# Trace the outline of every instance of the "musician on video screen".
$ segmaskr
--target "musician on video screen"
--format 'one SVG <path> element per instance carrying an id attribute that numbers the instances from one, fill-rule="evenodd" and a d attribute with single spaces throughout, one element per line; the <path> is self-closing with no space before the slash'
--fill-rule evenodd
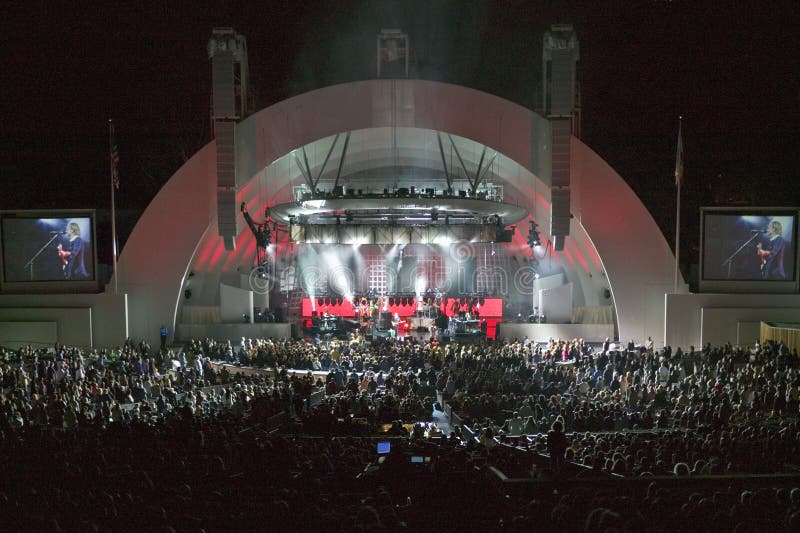
<path id="1" fill-rule="evenodd" d="M 765 247 L 759 242 L 756 249 L 761 262 L 761 269 L 762 277 L 766 279 L 776 279 L 781 280 L 786 278 L 783 263 L 784 256 L 785 242 L 782 236 L 782 226 L 779 221 L 773 220 L 768 227 L 768 241 Z"/>
<path id="2" fill-rule="evenodd" d="M 84 242 L 81 237 L 81 233 L 80 226 L 75 222 L 70 222 L 67 226 L 67 236 L 68 240 L 66 244 L 59 244 L 57 247 L 59 257 L 62 263 L 62 269 L 65 279 L 76 280 L 87 279 L 89 276 L 85 266 L 84 256 L 86 247 Z"/>

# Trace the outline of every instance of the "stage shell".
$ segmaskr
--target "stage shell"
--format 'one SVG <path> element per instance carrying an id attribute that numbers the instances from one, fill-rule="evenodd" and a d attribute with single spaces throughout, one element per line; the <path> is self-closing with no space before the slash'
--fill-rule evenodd
<path id="1" fill-rule="evenodd" d="M 482 145 L 498 154 L 492 178 L 544 228 L 549 227 L 550 122 L 530 110 L 490 94 L 455 85 L 419 80 L 370 80 L 327 87 L 287 99 L 246 118 L 236 126 L 238 200 L 253 209 L 291 199 L 292 187 L 304 182 L 292 155 L 303 146 L 314 153 L 312 167 L 321 168 L 326 138 L 352 131 L 345 162 L 348 174 L 400 164 L 424 168 L 443 167 L 438 149 L 430 143 L 440 131 L 462 145 L 466 167 L 477 167 Z M 206 309 L 212 318 L 219 303 L 221 285 L 239 285 L 245 277 L 255 249 L 254 239 L 240 217 L 236 251 L 226 252 L 217 231 L 216 174 L 215 147 L 213 141 L 199 151 L 171 177 L 144 212 L 123 249 L 119 263 L 119 290 L 127 295 L 129 336 L 157 342 L 159 326 L 165 324 L 174 333 L 183 320 L 184 307 L 193 308 L 195 316 Z M 674 256 L 653 218 L 626 182 L 588 146 L 572 137 L 571 227 L 565 250 L 549 257 L 563 265 L 565 280 L 577 287 L 577 305 L 594 306 L 613 305 L 619 339 L 663 339 L 665 297 L 673 285 Z M 334 153 L 328 168 L 336 169 L 339 155 Z M 385 139 L 392 139 L 391 150 L 387 150 Z"/>

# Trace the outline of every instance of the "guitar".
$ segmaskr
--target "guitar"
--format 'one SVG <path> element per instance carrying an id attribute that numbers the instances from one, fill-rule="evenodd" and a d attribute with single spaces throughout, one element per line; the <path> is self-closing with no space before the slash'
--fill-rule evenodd
<path id="1" fill-rule="evenodd" d="M 770 250 L 763 250 L 761 243 L 757 243 L 757 253 L 759 257 L 761 262 L 760 267 L 762 274 L 764 273 L 766 266 L 767 259 L 770 254 Z"/>
<path id="2" fill-rule="evenodd" d="M 63 250 L 62 244 L 58 244 L 57 248 L 59 257 L 62 263 L 61 267 L 63 272 L 66 272 L 67 264 L 69 260 L 69 256 L 71 255 L 71 252 Z"/>

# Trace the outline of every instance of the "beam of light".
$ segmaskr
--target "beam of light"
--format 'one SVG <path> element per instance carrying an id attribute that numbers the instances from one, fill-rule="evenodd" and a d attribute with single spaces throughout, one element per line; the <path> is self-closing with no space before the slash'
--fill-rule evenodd
<path id="1" fill-rule="evenodd" d="M 312 311 L 316 311 L 316 286 L 318 270 L 316 266 L 317 253 L 311 246 L 305 246 L 305 252 L 298 255 L 297 262 L 297 267 L 300 271 L 300 275 L 303 281 L 303 285 L 311 300 L 312 306 Z"/>
<path id="2" fill-rule="evenodd" d="M 417 300 L 421 300 L 421 295 L 427 290 L 428 280 L 424 277 L 417 277 L 415 284 L 415 291 Z"/>
<path id="3" fill-rule="evenodd" d="M 327 247 L 321 256 L 325 268 L 328 273 L 329 285 L 341 294 L 348 301 L 353 302 L 353 297 L 352 276 L 348 276 L 349 270 L 346 265 L 345 255 L 349 252 L 347 247 Z"/>

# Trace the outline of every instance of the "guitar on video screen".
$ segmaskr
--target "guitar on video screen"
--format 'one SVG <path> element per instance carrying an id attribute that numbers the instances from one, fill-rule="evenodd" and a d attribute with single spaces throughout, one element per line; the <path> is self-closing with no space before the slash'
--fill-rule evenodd
<path id="1" fill-rule="evenodd" d="M 71 252 L 63 250 L 62 244 L 58 244 L 57 248 L 59 257 L 61 261 L 62 272 L 66 273 L 67 266 Z"/>
<path id="2" fill-rule="evenodd" d="M 764 273 L 766 266 L 767 261 L 767 257 L 770 255 L 770 251 L 763 249 L 762 244 L 758 243 L 756 247 L 758 256 L 760 260 L 760 269 L 762 274 Z"/>

